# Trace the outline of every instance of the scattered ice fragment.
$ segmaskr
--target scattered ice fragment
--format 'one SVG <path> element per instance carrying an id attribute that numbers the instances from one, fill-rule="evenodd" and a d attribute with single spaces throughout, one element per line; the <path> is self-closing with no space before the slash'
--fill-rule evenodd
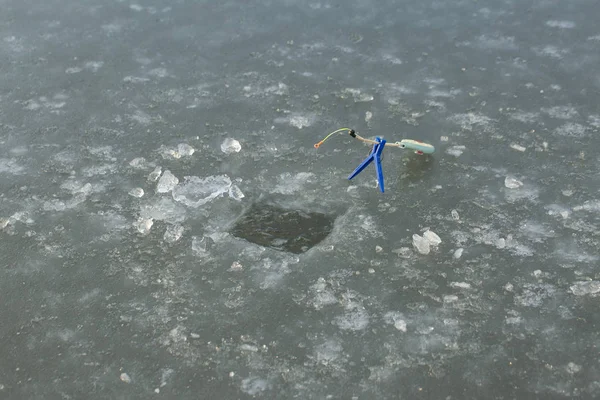
<path id="1" fill-rule="evenodd" d="M 464 150 L 466 150 L 466 146 L 462 145 L 454 145 L 456 146 L 452 146 L 447 149 L 446 148 L 446 153 L 453 156 L 458 157 L 463 154 Z"/>
<path id="2" fill-rule="evenodd" d="M 508 175 L 505 179 L 505 187 L 509 188 L 510 189 L 515 189 L 519 188 L 523 186 L 523 183 L 520 181 L 512 177 L 508 177 Z"/>
<path id="3" fill-rule="evenodd" d="M 407 326 L 405 321 L 401 319 L 400 320 L 396 320 L 394 323 L 394 327 L 398 330 L 404 332 L 408 331 L 407 330 Z"/>
<path id="4" fill-rule="evenodd" d="M 574 193 L 574 191 L 569 189 L 565 190 L 563 190 L 562 193 L 564 196 L 569 197 L 573 195 Z"/>
<path id="5" fill-rule="evenodd" d="M 428 230 L 429 231 L 424 232 L 423 237 L 424 238 L 428 241 L 431 246 L 436 246 L 440 244 L 442 242 L 440 237 L 432 231 Z"/>
<path id="6" fill-rule="evenodd" d="M 507 283 L 504 287 L 504 290 L 510 292 L 512 292 L 514 288 L 512 284 L 511 283 Z"/>
<path id="7" fill-rule="evenodd" d="M 373 115 L 372 112 L 368 111 L 365 114 L 365 122 L 369 122 L 372 118 Z"/>
<path id="8" fill-rule="evenodd" d="M 229 377 L 234 377 L 235 376 L 235 372 L 231 371 L 230 373 L 229 371 Z"/>
<path id="9" fill-rule="evenodd" d="M 534 277 L 539 279 L 541 276 L 542 275 L 542 271 L 538 269 L 533 272 L 533 275 Z"/>
<path id="10" fill-rule="evenodd" d="M 193 153 L 194 155 L 195 150 L 193 147 L 187 144 L 183 144 L 183 143 L 178 145 L 178 153 L 183 156 L 191 156 Z"/>
<path id="11" fill-rule="evenodd" d="M 165 170 L 164 174 L 160 178 L 157 185 L 156 190 L 159 193 L 168 193 L 179 183 L 179 179 L 172 174 L 169 170 Z"/>
<path id="12" fill-rule="evenodd" d="M 420 253 L 425 255 L 430 253 L 430 242 L 426 239 L 417 234 L 413 234 L 413 245 L 417 250 Z"/>
<path id="13" fill-rule="evenodd" d="M 134 168 L 141 169 L 145 168 L 147 164 L 147 163 L 144 157 L 137 157 L 139 158 L 135 158 L 129 162 L 129 165 Z"/>
<path id="14" fill-rule="evenodd" d="M 583 281 L 581 282 L 577 282 L 573 285 L 570 288 L 573 294 L 577 296 L 581 296 L 591 294 L 598 294 L 600 291 L 600 281 Z"/>
<path id="15" fill-rule="evenodd" d="M 381 246 L 377 245 L 375 248 L 376 253 L 379 253 L 383 251 L 383 248 Z"/>
<path id="16" fill-rule="evenodd" d="M 443 298 L 443 302 L 446 303 L 450 303 L 458 301 L 458 296 L 454 295 L 444 295 Z"/>
<path id="17" fill-rule="evenodd" d="M 546 25 L 550 27 L 564 29 L 572 29 L 576 26 L 575 22 L 566 20 L 548 20 L 547 22 L 546 20 Z"/>
<path id="18" fill-rule="evenodd" d="M 574 374 L 580 372 L 581 368 L 581 366 L 576 364 L 572 362 L 569 362 L 566 367 L 567 372 L 571 374 Z"/>
<path id="19" fill-rule="evenodd" d="M 0 229 L 3 229 L 8 226 L 9 222 L 9 219 L 4 218 L 0 218 Z"/>
<path id="20" fill-rule="evenodd" d="M 496 242 L 496 246 L 498 249 L 502 249 L 506 247 L 506 240 L 503 238 L 499 238 Z"/>
<path id="21" fill-rule="evenodd" d="M 144 193 L 144 191 L 143 189 L 138 187 L 139 188 L 134 188 L 129 191 L 128 194 L 134 197 L 140 198 L 143 197 Z"/>
<path id="22" fill-rule="evenodd" d="M 210 176 L 206 178 L 200 178 L 196 176 L 185 176 L 183 182 L 175 187 L 172 192 L 173 199 L 186 205 L 187 206 L 196 208 L 209 202 L 221 195 L 229 192 L 232 183 L 230 178 L 226 175 L 220 175 L 218 176 Z"/>
<path id="23" fill-rule="evenodd" d="M 240 152 L 241 148 L 241 146 L 240 142 L 235 139 L 230 138 L 226 138 L 221 145 L 221 150 L 223 153 L 230 154 L 236 152 Z"/>
<path id="24" fill-rule="evenodd" d="M 368 271 L 370 274 L 374 274 L 375 272 L 376 271 L 372 268 L 369 268 Z"/>
<path id="25" fill-rule="evenodd" d="M 526 150 L 526 148 L 522 146 L 515 143 L 511 143 L 513 144 L 510 144 L 510 147 L 515 150 L 522 152 L 525 152 Z"/>
<path id="26" fill-rule="evenodd" d="M 183 226 L 179 225 L 169 225 L 166 229 L 163 238 L 167 243 L 173 243 L 179 240 L 183 234 L 184 230 Z"/>
<path id="27" fill-rule="evenodd" d="M 137 222 L 135 224 L 134 222 L 134 227 L 142 234 L 148 234 L 150 230 L 153 225 L 153 219 L 149 218 L 139 218 Z"/>
<path id="28" fill-rule="evenodd" d="M 121 373 L 120 378 L 121 381 L 125 383 L 130 383 L 131 381 L 131 379 L 127 373 Z"/>
<path id="29" fill-rule="evenodd" d="M 458 221 L 460 218 L 459 214 L 457 210 L 453 209 L 451 212 L 452 219 Z"/>
<path id="30" fill-rule="evenodd" d="M 450 286 L 454 288 L 466 289 L 470 289 L 471 287 L 472 286 L 468 283 L 464 282 L 452 282 L 451 281 Z"/>
<path id="31" fill-rule="evenodd" d="M 453 254 L 453 258 L 457 259 L 461 258 L 462 255 L 464 250 L 463 248 L 458 248 Z"/>
<path id="32" fill-rule="evenodd" d="M 159 166 L 158 166 L 149 174 L 148 179 L 148 180 L 152 182 L 156 182 L 159 178 L 162 172 L 162 168 Z"/>
<path id="33" fill-rule="evenodd" d="M 234 261 L 229 269 L 229 271 L 241 271 L 243 268 L 242 264 L 238 261 Z"/>
<path id="34" fill-rule="evenodd" d="M 235 200 L 240 201 L 246 196 L 244 194 L 237 185 L 232 185 L 229 189 L 228 195 Z"/>

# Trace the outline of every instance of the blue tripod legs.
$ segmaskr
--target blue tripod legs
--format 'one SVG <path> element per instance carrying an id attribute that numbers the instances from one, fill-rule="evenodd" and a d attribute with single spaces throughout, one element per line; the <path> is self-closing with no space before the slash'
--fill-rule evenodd
<path id="1" fill-rule="evenodd" d="M 351 180 L 352 179 L 366 168 L 370 163 L 374 161 L 376 169 L 378 184 L 381 192 L 384 193 L 384 181 L 381 162 L 381 158 L 382 152 L 386 143 L 386 140 L 379 137 L 376 137 L 377 144 L 374 145 L 370 152 L 369 156 L 349 175 L 348 179 Z"/>

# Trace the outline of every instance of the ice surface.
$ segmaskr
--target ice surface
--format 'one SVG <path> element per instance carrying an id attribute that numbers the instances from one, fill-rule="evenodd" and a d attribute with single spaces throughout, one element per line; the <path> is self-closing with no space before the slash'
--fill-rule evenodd
<path id="1" fill-rule="evenodd" d="M 413 246 L 415 247 L 420 254 L 424 254 L 425 255 L 430 253 L 430 241 L 425 238 L 417 234 L 413 234 L 412 239 Z"/>
<path id="2" fill-rule="evenodd" d="M 230 178 L 226 175 L 220 175 L 216 176 L 211 176 L 204 178 L 200 178 L 196 176 L 185 176 L 183 182 L 174 187 L 172 193 L 173 199 L 189 207 L 196 208 L 205 204 L 224 194 L 229 192 L 232 182 Z"/>
<path id="3" fill-rule="evenodd" d="M 167 193 L 173 190 L 179 182 L 179 179 L 168 170 L 165 170 L 163 174 L 158 181 L 156 188 L 157 193 Z"/>
<path id="4" fill-rule="evenodd" d="M 222 142 L 221 147 L 221 151 L 226 154 L 230 154 L 240 152 L 241 150 L 241 145 L 239 141 L 235 139 L 231 138 L 227 138 Z"/>

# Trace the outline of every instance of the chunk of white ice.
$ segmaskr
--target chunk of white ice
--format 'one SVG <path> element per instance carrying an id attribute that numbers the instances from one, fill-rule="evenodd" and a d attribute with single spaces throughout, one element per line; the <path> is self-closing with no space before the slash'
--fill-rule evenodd
<path id="1" fill-rule="evenodd" d="M 140 218 L 134 223 L 134 227 L 138 230 L 139 233 L 144 234 L 144 235 L 149 233 L 151 228 L 153 225 L 153 220 L 150 218 Z"/>
<path id="2" fill-rule="evenodd" d="M 230 178 L 226 175 L 220 175 L 216 176 L 210 176 L 206 178 L 200 178 L 196 176 L 185 176 L 183 182 L 175 187 L 172 192 L 173 199 L 190 207 L 196 208 L 209 202 L 219 196 L 229 192 L 232 182 Z"/>
<path id="3" fill-rule="evenodd" d="M 128 194 L 134 197 L 139 198 L 143 197 L 144 193 L 144 191 L 143 189 L 138 187 L 139 188 L 134 188 L 129 191 Z"/>
<path id="4" fill-rule="evenodd" d="M 241 145 L 239 141 L 235 139 L 231 138 L 226 138 L 221 145 L 221 150 L 223 153 L 230 154 L 235 152 L 236 153 L 241 151 Z"/>
<path id="5" fill-rule="evenodd" d="M 193 147 L 187 144 L 186 144 L 183 143 L 178 145 L 178 153 L 182 156 L 190 156 L 194 154 L 195 150 Z"/>
<path id="6" fill-rule="evenodd" d="M 508 175 L 505 179 L 505 187 L 511 189 L 515 189 L 519 188 L 523 186 L 523 183 L 520 181 L 512 177 L 508 177 Z"/>
<path id="7" fill-rule="evenodd" d="M 462 255 L 464 250 L 463 248 L 458 248 L 453 254 L 453 258 L 456 259 L 462 258 L 461 257 Z"/>
<path id="8" fill-rule="evenodd" d="M 423 237 L 424 238 L 429 242 L 431 246 L 435 246 L 439 245 L 442 241 L 440 237 L 432 231 L 428 230 L 429 231 L 424 232 Z"/>
<path id="9" fill-rule="evenodd" d="M 235 200 L 240 201 L 246 196 L 244 194 L 237 185 L 232 185 L 229 189 L 228 195 Z"/>
<path id="10" fill-rule="evenodd" d="M 184 230 L 183 226 L 179 225 L 169 225 L 166 229 L 163 238 L 167 243 L 173 243 L 179 240 L 183 234 Z"/>
<path id="11" fill-rule="evenodd" d="M 417 234 L 413 234 L 412 241 L 413 239 L 413 245 L 417 250 L 420 254 L 424 254 L 425 255 L 430 253 L 430 243 L 428 240 L 421 236 Z"/>
<path id="12" fill-rule="evenodd" d="M 148 179 L 148 181 L 152 182 L 156 182 L 159 178 L 162 172 L 162 168 L 159 166 L 158 166 L 149 174 Z"/>
<path id="13" fill-rule="evenodd" d="M 160 178 L 157 185 L 156 190 L 159 193 L 167 193 L 171 191 L 179 183 L 179 179 L 168 170 L 165 170 L 164 174 Z"/>

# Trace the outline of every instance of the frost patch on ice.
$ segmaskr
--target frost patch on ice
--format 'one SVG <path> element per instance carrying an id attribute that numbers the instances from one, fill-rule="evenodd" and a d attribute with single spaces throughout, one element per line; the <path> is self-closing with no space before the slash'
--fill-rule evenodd
<path id="1" fill-rule="evenodd" d="M 264 379 L 256 377 L 249 377 L 242 380 L 241 385 L 241 391 L 252 396 L 256 396 L 270 388 L 270 385 L 268 381 Z"/>
<path id="2" fill-rule="evenodd" d="M 538 121 L 540 116 L 539 113 L 527 112 L 515 112 L 510 114 L 510 118 L 524 123 L 534 123 Z"/>
<path id="3" fill-rule="evenodd" d="M 519 48 L 515 42 L 515 37 L 511 36 L 508 37 L 497 34 L 493 36 L 486 35 L 482 35 L 477 38 L 477 43 L 476 47 L 483 49 L 498 50 L 515 50 Z"/>
<path id="4" fill-rule="evenodd" d="M 342 345 L 340 341 L 335 339 L 330 339 L 315 347 L 312 357 L 317 364 L 326 365 L 324 366 L 330 365 L 335 362 L 341 358 L 343 349 Z"/>
<path id="5" fill-rule="evenodd" d="M 534 47 L 533 50 L 536 54 L 541 56 L 545 56 L 557 59 L 561 59 L 570 52 L 566 49 L 561 49 L 556 46 L 552 45 L 548 45 L 543 47 Z"/>
<path id="6" fill-rule="evenodd" d="M 455 123 L 461 126 L 461 128 L 467 131 L 473 131 L 475 127 L 482 129 L 486 131 L 491 128 L 491 125 L 493 121 L 492 119 L 482 114 L 469 112 L 471 113 L 457 114 L 450 117 L 450 121 Z"/>
<path id="7" fill-rule="evenodd" d="M 548 115 L 553 118 L 560 119 L 571 119 L 579 116 L 579 114 L 575 108 L 571 106 L 555 106 L 548 108 L 542 108 L 541 110 Z"/>
<path id="8" fill-rule="evenodd" d="M 301 172 L 296 174 L 292 174 L 287 172 L 282 174 L 278 177 L 278 183 L 273 190 L 274 193 L 287 194 L 292 194 L 304 189 L 304 187 L 307 183 L 311 183 L 315 175 L 313 173 Z"/>
<path id="9" fill-rule="evenodd" d="M 592 126 L 597 127 L 595 128 L 600 128 L 600 115 L 592 115 L 588 116 L 588 123 Z"/>
<path id="10" fill-rule="evenodd" d="M 568 122 L 559 127 L 554 130 L 555 133 L 562 136 L 575 137 L 580 138 L 585 136 L 587 132 L 588 128 L 586 126 L 576 123 Z"/>
<path id="11" fill-rule="evenodd" d="M 339 93 L 339 97 L 343 98 L 352 97 L 355 103 L 365 102 L 369 102 L 374 100 L 374 96 L 363 92 L 361 90 L 353 88 L 345 88 Z"/>
<path id="12" fill-rule="evenodd" d="M 576 24 L 572 21 L 562 20 L 548 20 L 547 22 L 546 20 L 546 25 L 550 27 L 564 29 L 571 29 L 575 28 Z"/>
<path id="13" fill-rule="evenodd" d="M 317 310 L 319 310 L 328 305 L 332 305 L 337 303 L 337 299 L 334 292 L 328 284 L 324 278 L 320 277 L 317 282 L 309 287 L 309 304 Z"/>
<path id="14" fill-rule="evenodd" d="M 446 149 L 446 153 L 455 157 L 458 157 L 463 154 L 464 150 L 466 150 L 466 146 L 462 145 L 455 145 Z"/>
<path id="15" fill-rule="evenodd" d="M 241 145 L 239 141 L 235 139 L 231 138 L 226 138 L 222 143 L 220 147 L 222 152 L 226 154 L 230 154 L 240 152 L 241 150 Z"/>
<path id="16" fill-rule="evenodd" d="M 370 321 L 368 313 L 361 306 L 355 309 L 347 312 L 342 316 L 335 317 L 335 322 L 338 327 L 343 330 L 359 331 L 364 329 L 368 326 Z"/>
<path id="17" fill-rule="evenodd" d="M 205 204 L 224 194 L 229 192 L 232 182 L 230 178 L 226 175 L 220 175 L 216 176 L 211 176 L 204 178 L 200 178 L 196 176 L 185 176 L 183 182 L 174 187 L 172 193 L 173 199 L 190 207 L 196 208 Z"/>
<path id="18" fill-rule="evenodd" d="M 383 316 L 384 320 L 387 324 L 393 325 L 396 329 L 402 332 L 407 332 L 407 324 L 404 317 L 402 313 L 397 312 L 393 311 L 389 311 L 391 312 L 388 312 Z"/>
<path id="19" fill-rule="evenodd" d="M 150 219 L 168 222 L 174 224 L 183 222 L 185 219 L 185 209 L 167 197 L 156 197 L 152 203 L 144 204 L 140 209 L 140 217 L 146 219 Z"/>
<path id="20" fill-rule="evenodd" d="M 23 172 L 24 168 L 16 163 L 15 160 L 3 158 L 0 158 L 0 173 L 7 173 L 17 175 Z"/>
<path id="21" fill-rule="evenodd" d="M 585 281 L 583 282 L 576 282 L 574 285 L 570 286 L 570 289 L 573 294 L 577 296 L 582 296 L 587 295 L 596 296 L 600 294 L 600 281 Z"/>
<path id="22" fill-rule="evenodd" d="M 316 114 L 305 114 L 293 113 L 287 117 L 279 117 L 274 120 L 275 123 L 280 124 L 288 124 L 299 129 L 313 125 L 316 120 Z"/>
<path id="23" fill-rule="evenodd" d="M 543 283 L 537 284 L 525 284 L 523 287 L 523 291 L 519 294 L 515 295 L 514 299 L 515 303 L 522 306 L 531 307 L 539 307 L 543 304 L 545 300 L 550 299 L 554 297 L 556 292 L 556 288 L 552 285 Z"/>

